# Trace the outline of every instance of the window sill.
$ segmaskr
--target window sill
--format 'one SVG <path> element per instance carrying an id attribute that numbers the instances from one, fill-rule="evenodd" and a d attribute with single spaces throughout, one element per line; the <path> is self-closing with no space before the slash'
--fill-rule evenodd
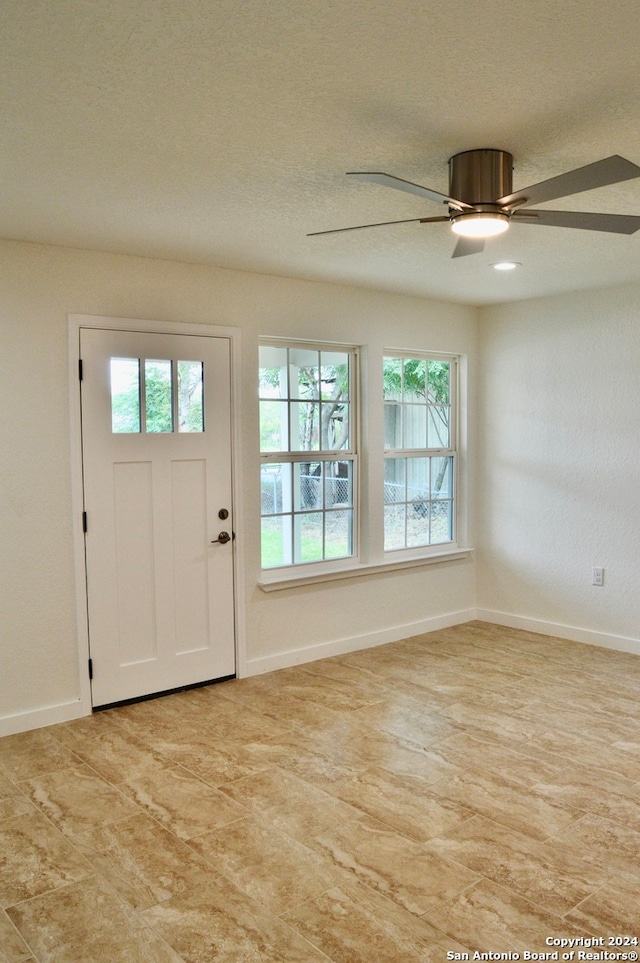
<path id="1" fill-rule="evenodd" d="M 397 560 L 374 564 L 346 564 L 341 568 L 334 568 L 330 571 L 314 572 L 302 575 L 298 566 L 295 570 L 281 570 L 263 571 L 257 585 L 265 592 L 270 592 L 317 583 L 378 574 L 462 559 L 471 556 L 473 548 L 455 548 L 424 556 L 405 557 Z"/>

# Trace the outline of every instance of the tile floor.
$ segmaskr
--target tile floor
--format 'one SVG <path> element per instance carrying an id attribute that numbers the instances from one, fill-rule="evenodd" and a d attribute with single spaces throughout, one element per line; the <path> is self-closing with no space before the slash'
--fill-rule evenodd
<path id="1" fill-rule="evenodd" d="M 0 739 L 0 963 L 201 963 L 250 961 L 364 963 L 410 963 L 456 959 L 451 954 L 553 952 L 546 939 L 640 936 L 640 657 L 475 622 L 404 641 L 246 680 L 238 680 L 107 711 L 87 719 Z"/>

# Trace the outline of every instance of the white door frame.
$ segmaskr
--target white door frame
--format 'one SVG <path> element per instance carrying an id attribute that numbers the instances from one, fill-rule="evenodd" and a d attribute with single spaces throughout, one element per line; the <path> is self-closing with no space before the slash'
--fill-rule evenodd
<path id="1" fill-rule="evenodd" d="M 71 444 L 71 478 L 72 520 L 78 651 L 78 667 L 80 715 L 90 715 L 92 711 L 91 687 L 89 677 L 89 644 L 88 609 L 83 522 L 84 503 L 81 406 L 79 371 L 81 328 L 98 328 L 149 333 L 223 337 L 229 339 L 231 351 L 231 448 L 235 530 L 242 534 L 245 530 L 243 512 L 243 487 L 241 429 L 238 413 L 240 409 L 240 332 L 238 328 L 208 325 L 86 315 L 69 314 L 68 319 L 68 346 Z M 236 629 L 236 671 L 238 678 L 246 675 L 246 658 L 244 570 L 243 536 L 236 540 L 234 548 L 234 609 Z"/>

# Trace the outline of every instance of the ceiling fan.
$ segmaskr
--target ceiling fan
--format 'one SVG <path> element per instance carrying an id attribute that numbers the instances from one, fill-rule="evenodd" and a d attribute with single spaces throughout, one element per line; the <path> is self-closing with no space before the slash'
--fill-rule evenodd
<path id="1" fill-rule="evenodd" d="M 310 233 L 307 237 L 410 222 L 427 223 L 450 221 L 452 230 L 459 238 L 453 253 L 453 258 L 481 252 L 484 248 L 485 239 L 503 233 L 514 222 L 624 234 L 631 234 L 640 229 L 640 216 L 612 214 L 531 209 L 532 205 L 605 186 L 640 176 L 640 167 L 617 154 L 514 192 L 512 188 L 513 155 L 505 151 L 494 149 L 478 149 L 458 153 L 449 159 L 449 196 L 423 186 L 383 172 L 348 172 L 347 176 L 393 188 L 448 206 L 448 215 L 414 218 L 354 226 Z"/>

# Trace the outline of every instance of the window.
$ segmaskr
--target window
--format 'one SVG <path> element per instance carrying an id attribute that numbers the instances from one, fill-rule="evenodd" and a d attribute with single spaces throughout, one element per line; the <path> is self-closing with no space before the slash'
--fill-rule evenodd
<path id="1" fill-rule="evenodd" d="M 416 355 L 407 356 L 389 352 L 383 359 L 384 427 L 384 552 L 418 548 L 454 541 L 455 424 L 456 372 L 455 359 Z"/>
<path id="2" fill-rule="evenodd" d="M 355 500 L 357 463 L 355 446 L 354 375 L 356 364 L 355 349 L 324 345 L 266 342 L 260 345 L 259 368 L 261 478 L 261 548 L 263 569 L 349 558 L 355 553 Z"/>

